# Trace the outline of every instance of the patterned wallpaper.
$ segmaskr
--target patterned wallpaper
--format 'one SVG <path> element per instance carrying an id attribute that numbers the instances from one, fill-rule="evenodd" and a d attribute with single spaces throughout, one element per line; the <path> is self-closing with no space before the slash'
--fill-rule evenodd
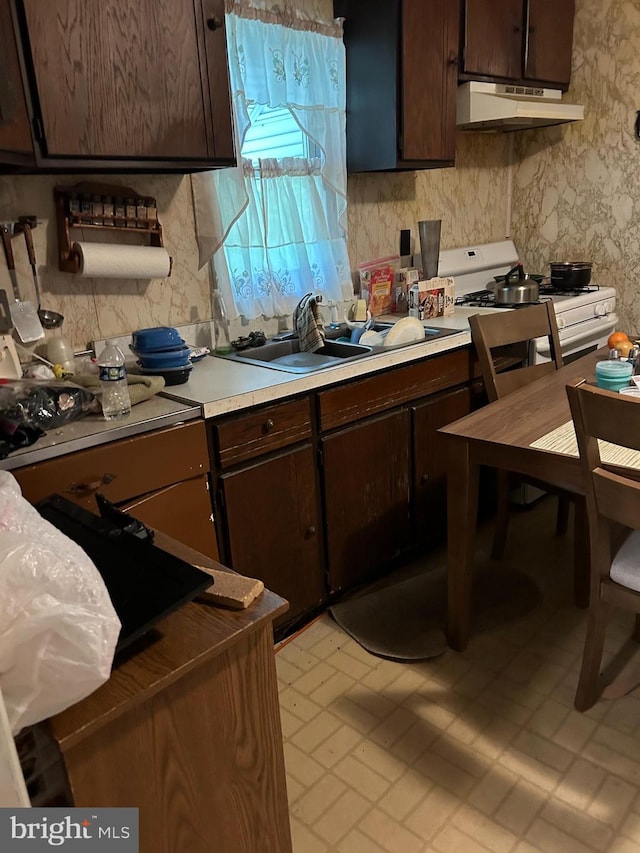
<path id="1" fill-rule="evenodd" d="M 514 178 L 513 214 L 514 238 L 531 272 L 548 272 L 548 262 L 559 260 L 587 260 L 593 263 L 593 282 L 617 288 L 620 327 L 637 334 L 640 330 L 640 309 L 638 276 L 640 259 L 640 142 L 634 137 L 634 124 L 640 104 L 640 4 L 635 0 L 577 0 L 570 101 L 585 104 L 585 120 L 565 127 L 519 133 L 516 145 L 518 162 Z"/>
<path id="2" fill-rule="evenodd" d="M 585 122 L 516 134 L 512 233 L 529 269 L 545 272 L 551 259 L 592 260 L 595 281 L 617 287 L 622 326 L 636 332 L 640 329 L 637 272 L 640 255 L 640 232 L 634 223 L 640 211 L 639 143 L 633 133 L 640 79 L 640 6 L 627 0 L 577 0 L 571 99 L 586 106 Z M 146 282 L 78 279 L 57 270 L 57 241 L 53 211 L 52 186 L 74 184 L 77 177 L 0 176 L 0 222 L 31 212 L 40 220 L 34 234 L 45 306 L 65 314 L 64 332 L 77 347 L 89 340 L 154 324 L 182 324 L 211 316 L 207 271 L 198 271 L 189 176 L 121 176 L 112 180 L 156 197 L 167 246 L 175 261 L 171 278 Z M 501 239 L 505 232 L 507 196 L 507 146 L 503 136 L 458 134 L 457 168 L 412 173 L 359 175 L 349 177 L 349 249 L 351 264 L 397 251 L 399 230 L 410 227 L 416 239 L 418 219 L 442 218 L 442 247 Z M 33 297 L 30 271 L 22 243 L 15 241 L 19 278 L 24 297 Z M 331 4 L 323 0 L 307 0 L 303 7 L 314 17 L 330 14 Z M 0 262 L 0 286 L 11 292 L 5 266 Z"/>

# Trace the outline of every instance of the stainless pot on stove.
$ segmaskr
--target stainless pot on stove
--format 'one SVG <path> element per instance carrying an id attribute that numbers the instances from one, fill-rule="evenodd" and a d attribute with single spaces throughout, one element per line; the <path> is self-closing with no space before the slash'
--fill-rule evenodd
<path id="1" fill-rule="evenodd" d="M 519 264 L 503 276 L 498 276 L 488 285 L 488 289 L 493 291 L 496 305 L 516 305 L 539 302 L 539 284 L 544 276 L 538 275 L 525 274 L 522 265 Z"/>

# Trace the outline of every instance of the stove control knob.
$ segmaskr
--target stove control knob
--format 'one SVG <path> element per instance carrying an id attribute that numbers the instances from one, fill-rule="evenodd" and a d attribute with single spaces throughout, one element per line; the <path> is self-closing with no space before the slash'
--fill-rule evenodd
<path id="1" fill-rule="evenodd" d="M 605 317 L 609 312 L 609 307 L 607 302 L 603 302 L 595 304 L 594 313 L 595 317 Z"/>
<path id="2" fill-rule="evenodd" d="M 557 328 L 562 330 L 565 326 L 565 321 L 563 317 L 561 316 L 557 316 L 556 319 Z"/>

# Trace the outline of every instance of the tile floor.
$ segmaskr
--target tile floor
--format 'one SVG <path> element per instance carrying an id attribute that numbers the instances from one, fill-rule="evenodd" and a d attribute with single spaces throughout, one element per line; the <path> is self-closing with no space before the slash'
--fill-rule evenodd
<path id="1" fill-rule="evenodd" d="M 405 665 L 371 656 L 339 628 L 327 613 L 278 647 L 276 656 L 294 853 L 474 853 L 487 850 L 496 853 L 577 853 L 582 850 L 640 853 L 640 689 L 615 700 L 601 700 L 586 714 L 577 713 L 572 706 L 582 648 L 585 614 L 572 605 L 571 537 L 553 537 L 555 502 L 548 497 L 531 510 L 517 512 L 512 522 L 505 561 L 535 576 L 543 594 L 541 604 L 530 613 L 474 636 L 464 654 L 449 652 L 429 662 Z M 615 646 L 630 633 L 632 622 L 626 617 L 614 623 L 609 633 Z M 479 561 L 486 560 L 490 530 L 481 531 Z M 427 566 L 443 561 L 443 552 L 427 560 Z"/>

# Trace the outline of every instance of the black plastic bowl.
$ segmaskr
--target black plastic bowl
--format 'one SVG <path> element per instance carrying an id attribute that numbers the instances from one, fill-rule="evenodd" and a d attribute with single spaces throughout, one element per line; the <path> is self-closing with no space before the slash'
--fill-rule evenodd
<path id="1" fill-rule="evenodd" d="M 160 368 L 151 368 L 139 367 L 140 373 L 144 375 L 155 375 L 164 377 L 166 386 L 178 385 L 187 382 L 190 374 L 194 366 L 190 363 L 182 367 Z"/>

